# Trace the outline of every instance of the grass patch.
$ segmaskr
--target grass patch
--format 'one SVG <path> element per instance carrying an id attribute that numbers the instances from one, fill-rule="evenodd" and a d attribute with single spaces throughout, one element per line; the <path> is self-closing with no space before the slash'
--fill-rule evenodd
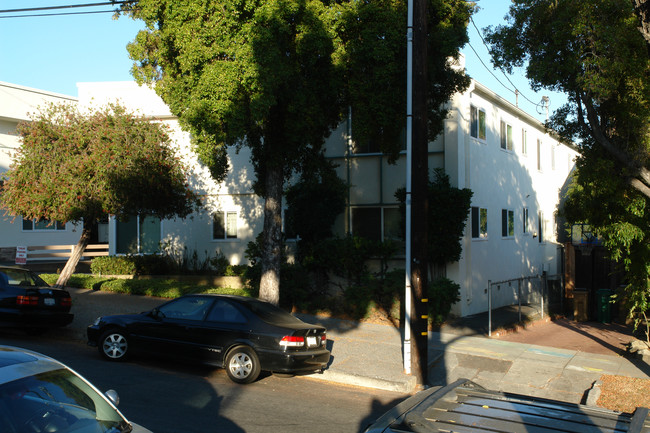
<path id="1" fill-rule="evenodd" d="M 132 295 L 161 297 L 164 298 L 175 298 L 184 295 L 194 293 L 209 293 L 226 294 L 244 296 L 256 296 L 253 290 L 248 288 L 239 289 L 214 287 L 181 282 L 171 279 L 148 279 L 144 280 L 130 279 L 120 279 L 81 274 L 74 274 L 68 282 L 67 286 L 92 290 L 99 290 Z M 47 283 L 51 285 L 55 284 L 58 277 L 58 274 L 41 274 L 40 277 L 44 279 Z"/>

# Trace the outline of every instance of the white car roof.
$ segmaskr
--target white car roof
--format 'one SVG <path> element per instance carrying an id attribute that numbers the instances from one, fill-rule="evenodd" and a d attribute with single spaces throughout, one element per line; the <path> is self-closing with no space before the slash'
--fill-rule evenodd
<path id="1" fill-rule="evenodd" d="M 57 361 L 44 355 L 24 349 L 10 346 L 0 345 L 0 383 L 6 383 L 29 376 L 49 371 L 61 369 L 66 367 Z"/>

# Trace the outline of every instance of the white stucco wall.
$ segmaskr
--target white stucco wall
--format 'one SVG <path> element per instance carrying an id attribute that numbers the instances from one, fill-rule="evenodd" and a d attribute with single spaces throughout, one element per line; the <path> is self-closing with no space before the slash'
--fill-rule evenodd
<path id="1" fill-rule="evenodd" d="M 559 200 L 559 192 L 566 181 L 577 153 L 547 134 L 539 123 L 505 101 L 501 101 L 485 88 L 472 88 L 468 93 L 454 97 L 455 110 L 448 123 L 457 123 L 458 138 L 455 151 L 447 144 L 446 160 L 448 173 L 454 173 L 459 187 L 471 189 L 474 193 L 472 206 L 488 209 L 488 238 L 471 239 L 471 217 L 467 224 L 462 261 L 448 266 L 448 276 L 462 285 L 461 302 L 456 304 L 454 313 L 463 316 L 485 311 L 488 300 L 486 290 L 489 282 L 501 281 L 540 274 L 545 271 L 552 276 L 561 272 L 561 247 L 558 243 L 554 216 Z M 485 109 L 487 117 L 487 140 L 479 140 L 469 135 L 470 105 Z M 516 298 L 516 284 L 493 291 L 493 307 L 508 305 Z M 514 146 L 512 151 L 502 149 L 500 142 L 500 123 L 502 119 L 513 127 Z M 501 209 L 514 211 L 514 236 L 502 237 Z M 540 244 L 538 235 L 538 213 L 543 213 L 544 237 Z M 542 170 L 537 169 L 537 139 L 542 141 L 541 155 Z M 523 232 L 523 207 L 528 208 L 528 230 Z M 522 151 L 522 129 L 527 130 L 527 154 Z M 551 147 L 555 150 L 555 168 L 551 164 Z"/>

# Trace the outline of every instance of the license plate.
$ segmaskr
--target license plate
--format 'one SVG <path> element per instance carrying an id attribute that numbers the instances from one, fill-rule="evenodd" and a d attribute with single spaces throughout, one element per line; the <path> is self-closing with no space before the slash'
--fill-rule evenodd
<path id="1" fill-rule="evenodd" d="M 48 306 L 52 306 L 55 305 L 55 299 L 53 298 L 45 298 L 44 300 L 44 304 Z"/>
<path id="2" fill-rule="evenodd" d="M 307 343 L 308 347 L 314 347 L 318 345 L 317 338 L 318 337 L 307 337 Z"/>

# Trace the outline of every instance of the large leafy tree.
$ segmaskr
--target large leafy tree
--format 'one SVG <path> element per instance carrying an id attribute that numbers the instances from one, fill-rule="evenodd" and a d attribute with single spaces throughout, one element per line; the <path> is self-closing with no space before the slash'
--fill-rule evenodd
<path id="1" fill-rule="evenodd" d="M 318 0 L 288 1 L 243 0 L 236 1 L 141 0 L 127 10 L 133 17 L 144 20 L 146 27 L 127 48 L 135 63 L 133 74 L 138 82 L 155 82 L 157 92 L 179 118 L 181 125 L 192 133 L 196 151 L 217 181 L 223 180 L 228 170 L 227 147 L 248 146 L 252 152 L 252 161 L 257 177 L 254 190 L 265 199 L 264 214 L 262 266 L 260 298 L 279 304 L 279 278 L 282 242 L 281 229 L 281 206 L 284 181 L 301 168 L 304 161 L 318 154 L 325 138 L 340 119 L 340 89 L 342 85 L 334 56 L 335 48 L 328 5 Z"/>
<path id="2" fill-rule="evenodd" d="M 613 258 L 625 263 L 630 283 L 627 295 L 633 310 L 645 311 L 649 307 L 650 245 L 650 168 L 650 81 L 648 77 L 650 70 L 648 27 L 648 8 L 646 0 L 585 0 L 578 2 L 567 0 L 514 0 L 509 12 L 508 24 L 489 30 L 487 39 L 492 45 L 492 53 L 495 64 L 506 69 L 526 65 L 527 75 L 534 87 L 563 91 L 569 95 L 568 103 L 555 112 L 549 125 L 565 138 L 578 144 L 581 152 L 570 193 L 562 211 L 569 221 L 587 222 L 601 235 Z"/>
<path id="3" fill-rule="evenodd" d="M 127 48 L 135 63 L 133 74 L 138 82 L 155 83 L 155 89 L 192 135 L 197 153 L 217 181 L 223 180 L 228 170 L 227 147 L 249 146 L 252 151 L 252 161 L 257 177 L 255 189 L 265 200 L 260 298 L 279 303 L 279 277 L 281 249 L 281 205 L 283 185 L 292 175 L 305 171 L 308 160 L 319 157 L 324 140 L 352 105 L 356 138 L 376 140 L 395 160 L 400 149 L 400 134 L 405 123 L 406 61 L 406 0 L 393 0 L 332 2 L 319 0 L 223 0 L 211 2 L 196 0 L 140 0 L 124 6 L 124 12 L 145 22 L 146 27 Z M 449 58 L 457 58 L 459 48 L 467 41 L 466 24 L 472 7 L 469 2 L 458 0 L 429 0 L 431 81 L 430 108 L 433 136 L 440 132 L 446 112 L 442 106 L 454 92 L 467 86 L 467 78 L 449 63 Z"/>
<path id="4" fill-rule="evenodd" d="M 128 112 L 120 105 L 111 105 L 81 113 L 74 105 L 52 104 L 33 115 L 31 121 L 22 123 L 18 127 L 21 143 L 9 169 L 4 175 L 5 181 L 0 194 L 0 205 L 14 216 L 30 219 L 81 223 L 83 227 L 79 241 L 57 281 L 57 286 L 65 286 L 89 242 L 93 225 L 111 214 L 123 220 L 137 214 L 151 214 L 163 218 L 188 215 L 197 203 L 196 197 L 189 188 L 183 167 L 170 146 L 170 138 L 164 126 Z"/>
<path id="5" fill-rule="evenodd" d="M 407 46 L 405 38 L 407 31 L 407 0 L 378 0 L 374 1 L 353 1 L 344 4 L 344 11 L 337 23 L 337 33 L 344 42 L 343 59 L 346 65 L 347 101 L 352 108 L 353 134 L 356 140 L 374 142 L 393 162 L 404 148 L 404 140 L 407 87 L 406 67 L 407 61 Z M 468 41 L 466 28 L 470 17 L 474 10 L 474 3 L 462 0 L 427 0 L 427 27 L 426 66 L 428 87 L 426 112 L 428 137 L 433 140 L 443 131 L 445 119 L 448 113 L 448 102 L 455 93 L 464 91 L 469 85 L 470 79 L 458 65 L 459 51 Z"/>

